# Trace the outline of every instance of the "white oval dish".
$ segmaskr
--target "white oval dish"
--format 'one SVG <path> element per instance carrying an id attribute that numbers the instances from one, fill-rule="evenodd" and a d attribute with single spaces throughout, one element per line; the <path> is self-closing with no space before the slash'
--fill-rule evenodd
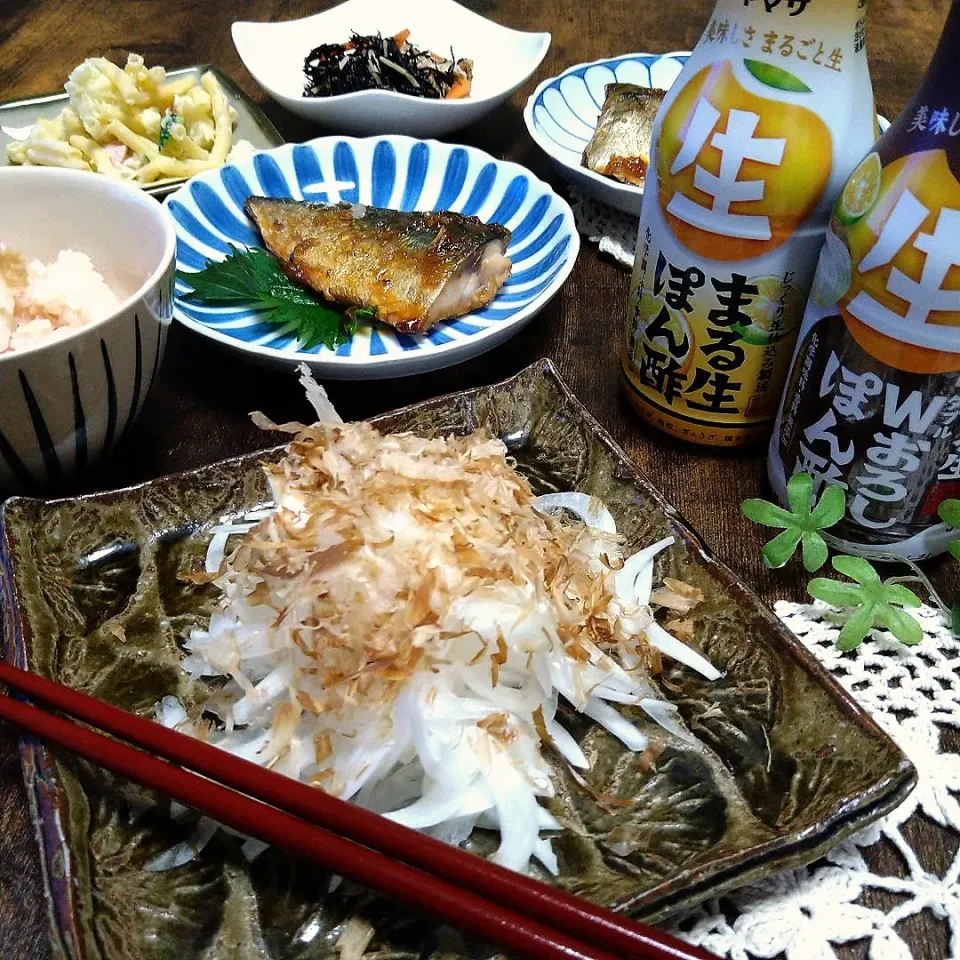
<path id="1" fill-rule="evenodd" d="M 397 133 L 420 137 L 438 136 L 473 123 L 505 101 L 532 75 L 547 53 L 551 39 L 550 33 L 527 33 L 506 28 L 471 11 L 452 0 L 348 0 L 334 8 L 303 19 L 273 23 L 235 22 L 232 28 L 233 41 L 246 68 L 270 96 L 286 108 L 302 117 L 349 133 L 366 134 Z M 409 28 L 412 44 L 444 55 L 452 48 L 456 57 L 471 59 L 475 65 L 471 95 L 460 100 L 429 100 L 390 91 L 373 90 L 320 98 L 303 96 L 305 55 L 321 43 L 346 43 L 352 33 L 392 35 Z"/>
<path id="2" fill-rule="evenodd" d="M 582 155 L 596 127 L 604 99 L 604 89 L 607 84 L 616 82 L 668 89 L 682 69 L 690 52 L 674 52 L 662 54 L 633 53 L 572 66 L 559 75 L 542 82 L 528 100 L 523 116 L 531 137 L 553 162 L 564 178 L 590 195 L 612 207 L 639 216 L 643 195 L 643 187 L 623 183 L 590 170 L 582 164 Z"/>
<path id="3" fill-rule="evenodd" d="M 268 364 L 291 365 L 305 361 L 317 376 L 334 379 L 374 379 L 404 376 L 449 366 L 484 352 L 515 335 L 546 305 L 570 274 L 580 248 L 571 207 L 546 184 L 519 165 L 495 159 L 478 149 L 396 136 L 360 139 L 329 137 L 263 151 L 219 169 L 202 173 L 164 201 L 177 224 L 177 269 L 185 273 L 201 269 L 209 259 L 222 260 L 233 246 L 262 245 L 242 205 L 250 194 L 328 202 L 342 201 L 407 210 L 453 210 L 503 224 L 513 232 L 507 252 L 513 261 L 512 273 L 493 301 L 484 308 L 454 320 L 440 322 L 422 335 L 404 335 L 383 324 L 361 324 L 355 337 L 333 351 L 322 344 L 303 350 L 293 331 L 266 323 L 250 305 L 216 306 L 185 301 L 181 295 L 190 288 L 178 279 L 174 314 L 186 327 Z"/>
<path id="4" fill-rule="evenodd" d="M 0 241 L 30 259 L 51 263 L 64 248 L 84 252 L 122 302 L 106 317 L 29 347 L 0 354 L 0 490 L 29 491 L 85 470 L 117 443 L 136 419 L 156 376 L 163 355 L 172 314 L 175 232 L 170 217 L 155 200 L 134 186 L 84 171 L 30 166 L 0 168 Z"/>

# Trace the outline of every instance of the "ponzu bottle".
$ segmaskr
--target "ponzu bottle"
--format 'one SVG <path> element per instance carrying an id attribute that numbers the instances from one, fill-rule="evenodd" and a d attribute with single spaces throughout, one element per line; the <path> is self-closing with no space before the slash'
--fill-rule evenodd
<path id="1" fill-rule="evenodd" d="M 643 420 L 679 438 L 707 445 L 737 446 L 766 439 L 774 420 L 833 199 L 878 135 L 864 41 L 865 0 L 720 0 L 701 40 L 667 94 L 656 119 L 636 251 L 622 362 L 627 394 Z"/>
<path id="2" fill-rule="evenodd" d="M 938 508 L 943 499 L 960 497 L 960 59 L 960 3 L 955 0 L 928 72 L 917 94 L 858 166 L 841 193 L 831 219 L 770 448 L 769 473 L 774 490 L 783 498 L 789 474 L 810 471 L 819 486 L 828 481 L 847 488 L 847 515 L 829 534 L 835 545 L 848 552 L 871 556 L 893 554 L 917 559 L 943 551 L 956 534 L 939 521 Z"/>

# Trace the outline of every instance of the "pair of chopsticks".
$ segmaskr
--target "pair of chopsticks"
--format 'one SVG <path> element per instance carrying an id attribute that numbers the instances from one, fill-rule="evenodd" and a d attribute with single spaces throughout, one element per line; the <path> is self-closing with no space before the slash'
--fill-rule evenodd
<path id="1" fill-rule="evenodd" d="M 0 661 L 0 683 L 118 738 L 121 742 L 13 697 L 0 694 L 0 717 L 52 744 L 63 747 L 112 772 L 156 790 L 236 830 L 319 863 L 328 870 L 415 907 L 513 953 L 537 960 L 717 960 L 713 955 L 673 937 L 405 827 L 293 779 L 278 774 L 205 743 L 34 674 Z"/>

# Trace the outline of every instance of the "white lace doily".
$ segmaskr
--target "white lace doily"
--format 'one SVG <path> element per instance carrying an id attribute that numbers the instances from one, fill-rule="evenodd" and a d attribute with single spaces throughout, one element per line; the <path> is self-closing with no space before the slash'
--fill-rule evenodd
<path id="1" fill-rule="evenodd" d="M 594 243 L 598 244 L 601 251 L 611 256 L 623 265 L 632 268 L 638 225 L 638 218 L 614 209 L 591 198 L 572 187 L 569 189 L 570 201 L 578 231 Z"/>
<path id="2" fill-rule="evenodd" d="M 941 877 L 926 870 L 900 830 L 908 819 L 922 812 L 945 833 L 960 833 L 960 807 L 954 794 L 960 791 L 960 755 L 939 752 L 940 725 L 960 726 L 960 642 L 953 636 L 940 613 L 926 606 L 916 612 L 925 634 L 920 646 L 906 648 L 884 630 L 875 630 L 855 653 L 840 654 L 834 642 L 839 629 L 826 606 L 777 602 L 775 612 L 904 751 L 918 770 L 919 784 L 908 799 L 890 815 L 847 840 L 809 867 L 785 872 L 706 903 L 673 919 L 666 925 L 678 935 L 732 960 L 785 956 L 789 960 L 833 960 L 833 945 L 866 940 L 868 960 L 910 960 L 912 953 L 895 928 L 902 920 L 926 910 L 949 926 L 951 958 L 960 957 L 960 853 Z M 862 850 L 886 839 L 901 855 L 904 867 L 895 876 L 872 873 Z M 861 902 L 868 890 L 887 891 L 897 903 L 888 912 Z"/>

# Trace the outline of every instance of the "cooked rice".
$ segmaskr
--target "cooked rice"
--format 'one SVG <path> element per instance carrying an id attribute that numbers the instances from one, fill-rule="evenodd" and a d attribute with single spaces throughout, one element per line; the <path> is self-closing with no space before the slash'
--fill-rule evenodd
<path id="1" fill-rule="evenodd" d="M 71 332 L 77 328 L 106 318 L 121 302 L 86 254 L 73 250 L 61 250 L 54 262 L 45 265 L 39 259 L 26 263 L 20 254 L 0 245 L 0 354 L 25 349 L 53 337 Z"/>

